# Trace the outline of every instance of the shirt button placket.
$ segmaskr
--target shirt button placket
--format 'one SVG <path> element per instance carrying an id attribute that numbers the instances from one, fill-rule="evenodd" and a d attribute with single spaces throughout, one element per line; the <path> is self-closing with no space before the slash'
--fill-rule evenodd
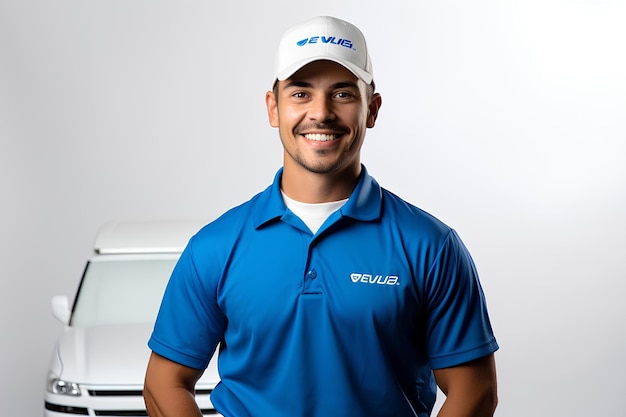
<path id="1" fill-rule="evenodd" d="M 313 265 L 315 262 L 316 257 L 315 254 L 315 243 L 311 241 L 309 248 L 309 252 L 307 261 L 307 265 L 305 270 L 304 283 L 304 292 L 310 294 L 315 293 L 319 293 L 319 287 L 318 272 Z"/>

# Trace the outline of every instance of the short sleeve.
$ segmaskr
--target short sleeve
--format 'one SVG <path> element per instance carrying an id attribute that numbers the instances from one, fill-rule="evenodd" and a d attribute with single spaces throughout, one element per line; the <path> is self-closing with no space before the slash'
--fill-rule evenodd
<path id="1" fill-rule="evenodd" d="M 198 369 L 205 369 L 222 337 L 226 321 L 217 304 L 217 282 L 220 275 L 218 271 L 203 271 L 202 277 L 198 272 L 194 256 L 194 239 L 192 238 L 176 265 L 168 283 L 148 346 L 156 353 L 182 365 Z"/>
<path id="2" fill-rule="evenodd" d="M 489 318 L 484 295 L 474 263 L 468 251 L 455 231 L 451 230 L 442 245 L 425 281 L 425 311 L 427 355 L 434 370 L 458 365 L 488 355 L 498 349 Z"/>

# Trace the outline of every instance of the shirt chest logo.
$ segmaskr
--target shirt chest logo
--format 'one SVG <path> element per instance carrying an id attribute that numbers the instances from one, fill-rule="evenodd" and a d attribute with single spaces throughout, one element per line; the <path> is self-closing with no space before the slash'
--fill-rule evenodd
<path id="1" fill-rule="evenodd" d="M 371 285 L 389 285 L 391 286 L 400 285 L 399 281 L 399 277 L 395 275 L 379 275 L 371 274 L 355 273 L 351 273 L 350 276 L 351 281 L 356 284 L 359 283 Z"/>

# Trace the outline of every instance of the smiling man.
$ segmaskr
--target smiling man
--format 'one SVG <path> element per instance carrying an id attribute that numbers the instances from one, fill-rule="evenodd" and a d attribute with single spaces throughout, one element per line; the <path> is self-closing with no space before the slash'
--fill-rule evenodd
<path id="1" fill-rule="evenodd" d="M 279 44 L 274 88 L 265 97 L 270 125 L 277 128 L 284 148 L 284 161 L 271 186 L 242 205 L 231 210 L 199 231 L 190 241 L 172 274 L 149 345 L 153 352 L 146 373 L 144 396 L 150 416 L 200 416 L 193 398 L 194 387 L 219 343 L 219 369 L 221 381 L 210 396 L 214 407 L 226 417 L 424 417 L 432 414 L 437 384 L 446 395 L 439 417 L 492 417 L 497 403 L 496 373 L 493 353 L 499 348 L 492 331 L 483 294 L 472 258 L 454 230 L 378 185 L 361 163 L 360 154 L 367 129 L 374 127 L 382 101 L 374 86 L 372 67 L 364 36 L 354 25 L 332 17 L 317 17 L 287 30 Z"/>
<path id="2" fill-rule="evenodd" d="M 321 203 L 349 198 L 361 173 L 360 153 L 367 128 L 373 127 L 381 104 L 380 94 L 374 94 L 372 86 L 366 84 L 343 66 L 328 60 L 318 60 L 305 65 L 286 80 L 279 80 L 274 91 L 265 94 L 270 123 L 274 127 L 278 128 L 284 149 L 284 162 L 281 186 L 284 193 L 295 200 L 307 203 Z"/>

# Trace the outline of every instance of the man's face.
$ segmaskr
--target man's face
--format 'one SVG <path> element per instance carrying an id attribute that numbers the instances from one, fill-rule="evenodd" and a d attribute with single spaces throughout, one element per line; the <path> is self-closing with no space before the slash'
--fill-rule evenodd
<path id="1" fill-rule="evenodd" d="M 372 95 L 365 83 L 339 64 L 329 61 L 317 61 L 305 66 L 287 80 L 279 81 L 276 92 L 267 92 L 266 101 L 271 126 L 279 128 L 279 133 L 285 152 L 284 169 L 291 172 L 306 171 L 321 174 L 347 172 L 351 170 L 356 173 L 360 172 L 360 150 L 364 140 L 366 128 L 374 126 L 380 102 L 378 94 Z"/>

